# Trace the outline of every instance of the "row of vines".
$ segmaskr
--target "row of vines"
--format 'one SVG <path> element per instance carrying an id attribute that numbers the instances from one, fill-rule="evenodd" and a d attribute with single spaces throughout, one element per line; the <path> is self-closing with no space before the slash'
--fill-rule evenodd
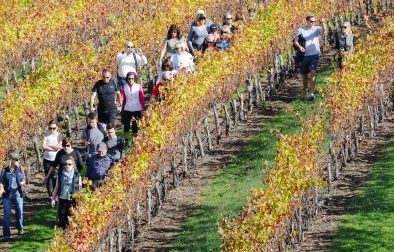
<path id="1" fill-rule="evenodd" d="M 222 250 L 227 251 L 251 251 L 284 250 L 291 244 L 290 240 L 298 236 L 302 237 L 304 211 L 314 212 L 317 207 L 317 187 L 325 184 L 325 179 L 330 184 L 332 179 L 331 167 L 335 167 L 335 175 L 338 176 L 338 166 L 346 165 L 349 155 L 354 155 L 358 148 L 359 140 L 363 139 L 365 135 L 372 136 L 377 129 L 377 123 L 382 121 L 389 108 L 391 94 L 394 58 L 394 15 L 385 18 L 381 27 L 363 44 L 358 46 L 356 51 L 348 56 L 344 70 L 334 73 L 330 78 L 327 99 L 323 106 L 329 109 L 331 115 L 330 122 L 330 130 L 334 140 L 330 149 L 330 155 L 331 159 L 323 171 L 323 156 L 319 147 L 324 135 L 322 116 L 316 115 L 312 120 L 304 121 L 302 133 L 292 136 L 280 136 L 276 165 L 263 182 L 265 186 L 252 191 L 249 197 L 247 206 L 242 210 L 238 218 L 225 220 L 223 224 L 222 237 Z"/>
<path id="2" fill-rule="evenodd" d="M 164 104 L 154 104 L 147 112 L 143 122 L 142 130 L 137 139 L 131 155 L 127 156 L 121 163 L 112 168 L 106 184 L 94 192 L 86 191 L 78 196 L 79 205 L 75 210 L 66 233 L 57 235 L 50 249 L 54 251 L 78 250 L 83 251 L 94 249 L 100 241 L 105 238 L 109 230 L 130 213 L 134 213 L 137 206 L 143 199 L 147 188 L 151 186 L 150 176 L 162 164 L 169 162 L 177 145 L 188 131 L 194 128 L 197 122 L 201 119 L 212 104 L 227 99 L 240 83 L 244 82 L 248 73 L 255 72 L 260 65 L 267 68 L 276 54 L 285 50 L 288 46 L 296 28 L 303 20 L 305 13 L 314 13 L 318 16 L 331 16 L 344 10 L 347 6 L 341 6 L 342 1 L 308 1 L 290 1 L 278 0 L 260 8 L 255 15 L 234 40 L 232 48 L 229 52 L 218 52 L 207 55 L 200 59 L 196 73 L 178 78 L 174 84 L 168 91 L 168 98 Z"/>
<path id="3" fill-rule="evenodd" d="M 183 1 L 172 1 L 171 4 L 166 4 L 162 1 L 152 1 L 149 6 L 156 6 L 147 9 L 146 5 L 136 5 L 133 10 L 113 20 L 111 24 L 103 33 L 107 44 L 99 46 L 101 40 L 94 40 L 82 41 L 69 45 L 66 52 L 60 52 L 47 48 L 40 58 L 40 65 L 35 72 L 20 83 L 18 88 L 11 92 L 0 104 L 0 159 L 4 160 L 7 152 L 17 145 L 21 150 L 28 145 L 33 133 L 41 134 L 46 122 L 58 115 L 64 110 L 81 104 L 86 101 L 93 83 L 99 78 L 102 69 L 107 68 L 115 70 L 115 54 L 122 50 L 126 40 L 132 40 L 134 44 L 141 47 L 148 58 L 153 59 L 159 48 L 170 24 L 181 24 L 184 29 L 191 23 L 196 9 L 207 6 L 208 0 L 193 1 L 186 6 Z M 228 8 L 236 9 L 244 3 L 240 2 L 234 2 L 230 5 L 220 2 L 211 6 L 208 10 L 218 19 Z M 130 6 L 123 4 L 120 0 L 119 5 L 131 10 Z M 166 13 L 166 15 L 160 15 L 156 13 Z M 149 37 L 149 43 L 145 42 Z"/>

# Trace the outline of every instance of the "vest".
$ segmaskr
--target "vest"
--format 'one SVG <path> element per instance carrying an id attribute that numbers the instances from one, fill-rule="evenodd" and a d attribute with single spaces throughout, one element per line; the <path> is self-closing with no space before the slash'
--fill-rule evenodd
<path id="1" fill-rule="evenodd" d="M 352 34 L 346 35 L 338 34 L 337 38 L 338 40 L 339 49 L 344 49 L 346 51 L 352 50 L 354 45 L 353 43 L 354 37 L 354 35 Z"/>
<path id="2" fill-rule="evenodd" d="M 72 180 L 72 184 L 70 192 L 71 195 L 77 193 L 79 190 L 79 179 L 80 175 L 78 169 L 74 169 L 74 174 Z M 56 195 L 59 196 L 60 196 L 61 191 L 60 191 L 62 187 L 61 180 L 62 173 L 59 173 L 58 176 L 58 190 Z"/>

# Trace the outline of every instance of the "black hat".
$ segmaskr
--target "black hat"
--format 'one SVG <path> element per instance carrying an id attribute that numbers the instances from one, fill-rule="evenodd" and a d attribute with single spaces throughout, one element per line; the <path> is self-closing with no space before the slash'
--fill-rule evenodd
<path id="1" fill-rule="evenodd" d="M 210 27 L 210 31 L 213 32 L 219 31 L 218 30 L 218 26 L 216 24 L 212 24 Z"/>

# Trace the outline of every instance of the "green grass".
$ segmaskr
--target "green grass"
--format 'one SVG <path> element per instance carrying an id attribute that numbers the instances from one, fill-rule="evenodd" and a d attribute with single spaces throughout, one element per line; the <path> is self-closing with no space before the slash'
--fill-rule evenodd
<path id="1" fill-rule="evenodd" d="M 246 204 L 247 197 L 251 189 L 261 186 L 261 181 L 264 176 L 263 171 L 264 165 L 264 161 L 267 160 L 270 166 L 273 166 L 276 154 L 276 137 L 271 133 L 271 129 L 277 129 L 284 133 L 296 133 L 300 128 L 300 124 L 292 114 L 286 112 L 279 115 L 270 122 L 264 124 L 261 133 L 248 143 L 244 150 L 232 160 L 231 164 L 217 177 L 213 181 L 212 186 L 204 192 L 199 205 L 192 209 L 188 218 L 182 226 L 182 232 L 177 243 L 173 247 L 173 251 L 208 251 L 211 249 L 218 251 L 220 247 L 220 239 L 217 230 L 217 223 L 227 216 L 237 214 L 242 206 Z"/>
<path id="2" fill-rule="evenodd" d="M 344 219 L 335 235 L 332 243 L 328 251 L 394 251 L 394 138 L 392 138 L 363 186 L 358 191 L 359 194 L 352 200 L 347 208 Z"/>
<path id="3" fill-rule="evenodd" d="M 55 224 L 56 212 L 56 208 L 52 208 L 48 205 L 40 205 L 31 217 L 31 219 L 24 224 L 25 235 L 19 236 L 14 244 L 9 251 L 13 252 L 20 251 L 45 251 L 51 240 L 53 236 L 53 228 Z"/>
<path id="4" fill-rule="evenodd" d="M 279 114 L 270 121 L 263 124 L 260 134 L 255 136 L 231 162 L 225 170 L 214 179 L 211 186 L 205 190 L 199 200 L 199 204 L 191 209 L 187 215 L 186 219 L 181 226 L 181 233 L 176 241 L 172 246 L 171 251 L 220 251 L 220 239 L 217 229 L 218 225 L 225 217 L 237 215 L 242 207 L 247 203 L 247 198 L 251 189 L 262 186 L 262 180 L 265 176 L 263 170 L 265 167 L 264 163 L 267 159 L 270 169 L 273 165 L 276 157 L 276 138 L 271 130 L 278 130 L 282 133 L 293 134 L 300 131 L 300 124 L 291 111 L 286 111 Z M 311 102 L 300 99 L 294 100 L 291 104 L 292 109 L 307 118 L 311 116 L 313 111 L 317 110 L 317 104 L 324 99 L 318 95 L 316 102 Z M 325 78 L 333 72 L 335 68 L 330 68 L 320 73 L 317 82 L 321 93 L 326 87 Z M 327 139 L 322 149 L 327 149 L 328 143 Z M 263 107 L 268 104 L 262 104 Z"/>

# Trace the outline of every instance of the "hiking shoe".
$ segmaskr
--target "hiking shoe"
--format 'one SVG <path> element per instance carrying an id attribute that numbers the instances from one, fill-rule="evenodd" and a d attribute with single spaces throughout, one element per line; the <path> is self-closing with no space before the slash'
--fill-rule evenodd
<path id="1" fill-rule="evenodd" d="M 309 95 L 309 99 L 312 101 L 315 100 L 315 96 L 314 93 L 312 93 Z"/>
<path id="2" fill-rule="evenodd" d="M 23 230 L 18 230 L 18 235 L 23 235 L 24 234 L 24 230 L 22 229 Z"/>
<path id="3" fill-rule="evenodd" d="M 10 237 L 8 236 L 4 236 L 2 240 L 2 242 L 8 242 L 10 239 Z"/>

